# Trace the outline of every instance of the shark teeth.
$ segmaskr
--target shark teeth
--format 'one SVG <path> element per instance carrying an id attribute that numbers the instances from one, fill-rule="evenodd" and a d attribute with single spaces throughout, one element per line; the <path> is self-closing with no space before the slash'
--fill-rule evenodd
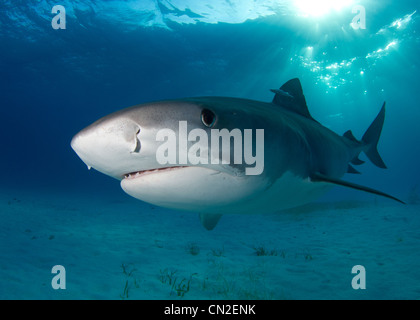
<path id="1" fill-rule="evenodd" d="M 169 167 L 153 169 L 141 171 L 133 172 L 126 174 L 123 176 L 127 179 L 133 179 L 139 177 L 143 175 L 148 174 L 165 171 L 175 170 L 174 169 L 186 168 L 186 166 L 177 166 L 175 167 Z"/>
<path id="2" fill-rule="evenodd" d="M 125 175 L 124 177 L 128 179 L 131 179 L 139 177 L 142 173 L 146 172 L 147 171 L 142 171 L 140 172 L 136 172 L 130 173 Z"/>

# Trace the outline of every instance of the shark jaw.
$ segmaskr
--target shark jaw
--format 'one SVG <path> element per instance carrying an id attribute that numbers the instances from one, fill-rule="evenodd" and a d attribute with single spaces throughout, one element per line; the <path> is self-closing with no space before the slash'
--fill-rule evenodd
<path id="1" fill-rule="evenodd" d="M 153 170 L 149 170 L 127 175 L 121 180 L 121 188 L 129 195 L 140 200 L 160 206 L 174 209 L 197 212 L 197 207 L 202 212 L 210 212 L 219 211 L 236 203 L 238 203 L 245 198 L 254 194 L 256 185 L 249 183 L 245 183 L 247 176 L 243 175 L 241 176 L 204 167 L 194 166 L 170 167 Z"/>
<path id="2" fill-rule="evenodd" d="M 184 168 L 187 168 L 187 166 L 175 166 L 171 167 L 157 168 L 155 169 L 143 170 L 129 173 L 124 175 L 123 179 L 128 179 L 130 180 L 140 178 L 145 176 L 145 175 L 161 173 L 166 171 L 177 170 Z"/>

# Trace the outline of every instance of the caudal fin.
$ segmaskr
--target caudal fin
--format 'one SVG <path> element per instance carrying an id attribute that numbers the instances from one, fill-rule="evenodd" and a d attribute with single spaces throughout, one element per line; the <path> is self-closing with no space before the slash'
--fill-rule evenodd
<path id="1" fill-rule="evenodd" d="M 364 143 L 365 147 L 364 151 L 367 156 L 373 164 L 380 168 L 387 168 L 381 157 L 378 152 L 377 147 L 378 143 L 381 133 L 385 117 L 385 101 L 381 110 L 373 122 L 367 130 L 362 139 L 363 144 Z"/>

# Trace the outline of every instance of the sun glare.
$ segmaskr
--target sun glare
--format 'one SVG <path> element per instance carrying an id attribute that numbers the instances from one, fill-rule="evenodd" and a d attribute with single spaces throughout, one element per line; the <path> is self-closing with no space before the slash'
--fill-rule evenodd
<path id="1" fill-rule="evenodd" d="M 306 16 L 320 17 L 330 13 L 333 10 L 337 12 L 341 11 L 343 8 L 350 7 L 354 2 L 354 0 L 294 0 L 294 3 L 299 14 Z"/>

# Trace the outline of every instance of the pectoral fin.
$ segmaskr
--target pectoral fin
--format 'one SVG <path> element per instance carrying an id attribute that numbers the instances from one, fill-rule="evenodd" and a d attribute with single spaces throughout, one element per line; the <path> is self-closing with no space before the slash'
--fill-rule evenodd
<path id="1" fill-rule="evenodd" d="M 377 190 L 367 187 L 349 182 L 338 179 L 328 177 L 320 173 L 316 173 L 311 176 L 311 180 L 314 182 L 325 182 L 343 186 L 370 193 L 389 198 L 390 199 L 394 200 L 403 204 L 405 204 L 404 202 L 392 196 Z"/>
<path id="2" fill-rule="evenodd" d="M 216 226 L 218 222 L 222 216 L 222 214 L 200 214 L 199 217 L 201 222 L 205 229 L 209 230 L 213 230 Z"/>

